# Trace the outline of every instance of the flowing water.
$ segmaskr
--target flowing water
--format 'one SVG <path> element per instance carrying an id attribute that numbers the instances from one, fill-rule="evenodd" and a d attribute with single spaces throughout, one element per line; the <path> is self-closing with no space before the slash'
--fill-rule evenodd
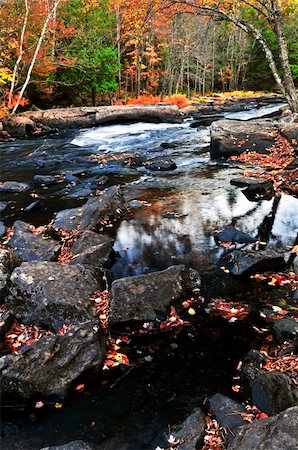
<path id="1" fill-rule="evenodd" d="M 208 150 L 210 139 L 210 127 L 191 128 L 189 119 L 180 124 L 162 124 L 142 123 L 106 126 L 73 132 L 51 138 L 0 144 L 2 180 L 27 181 L 32 189 L 22 194 L 5 194 L 1 200 L 10 202 L 3 212 L 4 223 L 9 226 L 18 218 L 37 225 L 48 223 L 58 210 L 83 204 L 89 192 L 94 192 L 95 179 L 104 175 L 109 177 L 108 185 L 122 184 L 126 201 L 141 200 L 143 205 L 132 202 L 131 212 L 109 233 L 115 238 L 115 249 L 120 256 L 112 269 L 114 277 L 130 276 L 162 269 L 174 264 L 185 263 L 202 272 L 202 292 L 208 298 L 218 296 L 249 301 L 274 301 L 273 293 L 248 281 L 234 280 L 215 266 L 223 251 L 216 246 L 213 237 L 215 232 L 231 225 L 255 237 L 262 226 L 273 215 L 272 226 L 268 233 L 269 245 L 284 251 L 293 244 L 297 234 L 298 199 L 283 194 L 277 205 L 275 199 L 250 202 L 239 189 L 230 185 L 230 180 L 243 174 L 244 168 L 234 163 L 210 161 Z M 105 382 L 105 375 L 90 383 L 83 394 L 72 393 L 62 410 L 57 411 L 50 405 L 39 412 L 31 408 L 3 408 L 3 448 L 29 450 L 82 438 L 100 449 L 154 449 L 154 437 L 169 424 L 179 422 L 198 404 L 202 405 L 207 396 L 215 392 L 221 392 L 231 396 L 229 389 L 238 359 L 251 348 L 255 338 L 250 325 L 244 322 L 231 324 L 220 318 L 211 320 L 206 316 L 198 319 L 193 328 L 161 337 L 142 338 L 136 336 L 130 351 L 142 360 L 122 379 L 120 369 Z M 177 169 L 165 172 L 152 172 L 144 168 L 124 167 L 121 163 L 121 153 L 139 153 L 150 159 L 167 157 L 176 162 Z M 59 185 L 38 188 L 32 185 L 32 177 L 37 174 L 63 174 L 69 177 L 69 186 Z M 225 117 L 246 120 L 270 113 L 281 106 L 270 106 L 238 113 L 224 113 Z M 27 212 L 23 209 L 33 201 L 32 192 L 40 197 L 39 209 Z M 287 300 L 290 293 L 286 290 L 281 292 Z M 172 148 L 165 148 L 164 142 Z"/>

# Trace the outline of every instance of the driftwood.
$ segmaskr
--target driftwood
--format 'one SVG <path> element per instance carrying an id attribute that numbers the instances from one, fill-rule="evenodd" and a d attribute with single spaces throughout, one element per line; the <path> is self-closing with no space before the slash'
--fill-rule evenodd
<path id="1" fill-rule="evenodd" d="M 81 128 L 94 126 L 103 124 L 120 123 L 143 121 L 153 122 L 180 123 L 182 120 L 182 115 L 176 105 L 149 105 L 139 106 L 117 106 L 95 107 L 83 107 L 65 108 L 35 111 L 29 111 L 15 115 L 3 121 L 3 130 L 7 132 L 14 137 L 24 137 L 36 134 L 41 134 L 55 130 L 61 130 L 69 128 Z"/>

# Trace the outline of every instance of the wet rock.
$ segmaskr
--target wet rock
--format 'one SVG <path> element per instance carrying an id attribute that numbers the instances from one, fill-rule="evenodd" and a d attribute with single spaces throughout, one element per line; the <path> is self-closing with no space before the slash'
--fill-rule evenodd
<path id="1" fill-rule="evenodd" d="M 159 272 L 120 279 L 112 282 L 111 294 L 110 317 L 111 323 L 123 322 L 131 320 L 147 321 L 156 319 L 159 313 L 165 313 L 170 305 L 174 301 L 187 296 L 192 290 L 200 285 L 200 276 L 195 270 L 186 268 L 184 265 L 178 265 Z"/>
<path id="2" fill-rule="evenodd" d="M 273 144 L 275 142 L 274 131 L 277 131 L 277 125 L 275 121 L 268 119 L 258 119 L 245 122 L 246 121 L 240 121 L 226 119 L 211 123 L 211 141 L 210 150 L 211 158 L 227 158 L 233 155 L 238 155 L 247 150 L 262 153 L 266 152 Z"/>
<path id="3" fill-rule="evenodd" d="M 221 394 L 217 393 L 209 399 L 209 407 L 210 411 L 215 417 L 219 424 L 227 430 L 226 439 L 227 442 L 230 442 L 234 435 L 236 429 L 241 426 L 247 424 L 242 415 L 240 414 L 246 413 L 245 407 L 241 404 Z"/>
<path id="4" fill-rule="evenodd" d="M 72 247 L 71 250 L 74 256 L 75 257 L 71 260 L 71 264 L 80 264 L 94 267 L 95 268 L 105 267 L 108 266 L 111 259 L 111 255 L 114 242 L 114 240 L 106 236 L 100 235 L 89 230 L 86 230 L 80 237 Z"/>
<path id="5" fill-rule="evenodd" d="M 143 201 L 135 200 L 131 200 L 128 202 L 128 206 L 131 208 L 138 209 L 144 207 L 145 205 Z"/>
<path id="6" fill-rule="evenodd" d="M 297 430 L 298 414 L 298 407 L 294 407 L 286 410 L 275 416 L 265 419 L 255 421 L 239 429 L 231 445 L 229 445 L 228 450 L 296 450 L 298 447 L 298 434 Z"/>
<path id="7" fill-rule="evenodd" d="M 271 180 L 267 180 L 259 178 L 250 177 L 244 178 L 246 177 L 238 177 L 240 178 L 235 178 L 230 181 L 230 184 L 241 188 L 255 188 L 262 189 L 266 190 L 274 186 Z"/>
<path id="8" fill-rule="evenodd" d="M 1 238 L 5 235 L 6 231 L 6 229 L 5 225 L 3 221 L 0 221 L 0 238 Z"/>
<path id="9" fill-rule="evenodd" d="M 0 338 L 3 339 L 4 339 L 5 335 L 9 330 L 14 320 L 14 318 L 10 311 L 3 311 L 5 312 L 0 312 Z"/>
<path id="10" fill-rule="evenodd" d="M 231 180 L 230 183 L 237 187 L 244 188 L 243 193 L 247 198 L 250 201 L 266 200 L 270 200 L 274 195 L 274 190 L 272 181 L 252 177 L 246 178 L 239 177 Z"/>
<path id="11" fill-rule="evenodd" d="M 13 270 L 19 263 L 17 259 L 15 257 L 10 251 L 6 250 L 0 249 L 0 299 L 1 301 L 5 297 L 8 292 L 10 283 L 10 276 Z"/>
<path id="12" fill-rule="evenodd" d="M 89 295 L 93 292 L 97 290 L 97 282 L 90 272 L 74 266 L 64 265 L 53 262 L 26 262 L 12 272 L 10 293 L 6 302 L 10 310 L 22 323 L 29 324 L 33 324 L 58 329 L 64 324 L 68 324 L 84 322 L 91 319 L 94 305 L 89 299 Z"/>
<path id="13" fill-rule="evenodd" d="M 270 270 L 274 271 L 283 270 L 285 266 L 285 261 L 282 254 L 279 253 L 272 249 L 268 248 L 264 250 L 235 250 L 229 253 L 222 257 L 220 261 L 220 265 L 225 267 L 230 270 L 231 274 L 238 276 L 251 274 L 258 272 L 265 272 Z"/>
<path id="14" fill-rule="evenodd" d="M 10 134 L 12 136 L 18 138 L 23 138 L 27 136 L 33 135 L 36 129 L 36 125 L 34 121 L 27 117 L 24 117 L 16 115 L 14 116 L 10 116 L 10 118 L 5 120 L 3 120 L 3 126 L 4 130 Z"/>
<path id="15" fill-rule="evenodd" d="M 214 237 L 215 241 L 217 244 L 221 242 L 225 243 L 229 242 L 234 243 L 238 243 L 240 244 L 244 243 L 246 244 L 253 243 L 257 240 L 249 235 L 248 234 L 236 229 L 235 227 L 231 226 L 229 226 L 224 230 L 215 234 Z"/>
<path id="16" fill-rule="evenodd" d="M 86 324 L 73 328 L 65 334 L 43 336 L 39 341 L 25 347 L 17 354 L 3 356 L 0 360 L 0 365 L 2 373 L 2 382 L 1 387 L 3 396 L 9 396 L 14 395 L 29 399 L 32 395 L 53 396 L 60 398 L 64 398 L 72 382 L 87 370 L 97 372 L 99 369 L 105 353 L 105 340 L 102 334 L 92 328 L 92 324 Z"/>
<path id="17" fill-rule="evenodd" d="M 124 157 L 122 163 L 124 166 L 135 167 L 140 167 L 144 165 L 145 162 L 146 164 L 147 159 L 144 155 L 136 153 L 134 154 L 129 154 L 125 155 L 124 153 Z"/>
<path id="18" fill-rule="evenodd" d="M 259 178 L 253 178 L 255 177 L 247 178 L 239 178 L 235 178 L 230 181 L 231 185 L 243 188 L 243 193 L 248 200 L 252 202 L 255 202 L 259 200 L 270 200 L 274 195 L 274 190 L 272 181 Z"/>
<path id="19" fill-rule="evenodd" d="M 59 192 L 62 194 L 62 195 L 64 199 L 84 199 L 90 197 L 94 192 L 95 191 L 87 187 L 78 187 L 72 190 L 68 189 Z"/>
<path id="20" fill-rule="evenodd" d="M 187 217 L 189 215 L 187 214 L 183 214 L 175 212 L 168 212 L 164 214 L 163 213 L 161 217 L 165 219 L 183 219 Z"/>
<path id="21" fill-rule="evenodd" d="M 69 209 L 58 212 L 54 221 L 53 226 L 55 228 L 60 228 L 67 231 L 71 231 L 76 229 L 79 227 L 83 230 L 87 228 L 100 226 L 100 222 L 107 219 L 112 220 L 117 219 L 127 212 L 121 189 L 117 186 L 112 186 L 104 191 L 99 195 L 88 200 L 86 204 L 79 208 Z"/>
<path id="22" fill-rule="evenodd" d="M 269 415 L 274 415 L 290 407 L 298 405 L 298 391 L 296 386 L 292 382 L 288 376 L 280 372 L 268 372 L 256 368 L 251 365 L 247 365 L 243 363 L 241 374 L 241 379 L 243 388 L 243 392 L 246 397 L 263 412 Z"/>
<path id="23" fill-rule="evenodd" d="M 177 167 L 176 163 L 170 159 L 160 159 L 156 160 L 152 160 L 145 164 L 144 165 L 146 168 L 147 169 L 154 171 L 166 171 L 175 170 Z"/>
<path id="24" fill-rule="evenodd" d="M 0 212 L 3 212 L 9 204 L 9 202 L 1 201 L 0 202 Z"/>
<path id="25" fill-rule="evenodd" d="M 44 239 L 39 235 L 33 234 L 30 228 L 30 225 L 22 221 L 16 221 L 13 225 L 14 232 L 7 244 L 10 247 L 14 249 L 14 255 L 18 258 L 23 261 L 49 261 L 53 260 L 56 256 L 60 249 L 60 244 L 50 238 Z"/>
<path id="26" fill-rule="evenodd" d="M 164 142 L 160 144 L 160 147 L 163 149 L 172 149 L 177 147 L 177 143 L 171 142 Z"/>
<path id="27" fill-rule="evenodd" d="M 107 184 L 109 180 L 110 179 L 106 176 L 100 176 L 102 177 L 97 177 L 94 181 L 96 184 L 101 186 Z"/>
<path id="28" fill-rule="evenodd" d="M 41 208 L 42 204 L 38 199 L 37 201 L 35 201 L 31 203 L 27 206 L 24 208 L 24 212 L 30 212 L 35 211 Z"/>
<path id="29" fill-rule="evenodd" d="M 275 320 L 272 328 L 272 332 L 275 338 L 279 343 L 283 343 L 285 341 L 289 339 L 296 339 L 294 338 L 298 336 L 298 323 L 294 318 L 288 317 L 283 317 L 282 319 L 276 320 Z"/>
<path id="30" fill-rule="evenodd" d="M 2 183 L 0 183 L 0 192 L 7 193 L 21 193 L 26 191 L 30 189 L 29 185 L 27 183 L 23 183 L 14 181 L 6 181 Z"/>
<path id="31" fill-rule="evenodd" d="M 77 441 L 72 441 L 66 444 L 55 446 L 45 447 L 40 450 L 92 450 L 93 448 L 88 444 L 81 440 L 75 440 Z"/>
<path id="32" fill-rule="evenodd" d="M 179 450 L 193 450 L 202 447 L 204 439 L 206 422 L 205 421 L 205 416 L 200 408 L 195 408 L 190 416 L 187 417 L 185 421 L 178 425 L 171 427 L 171 435 L 173 435 L 176 441 L 180 441 L 179 446 Z M 152 448 L 158 447 L 168 449 L 173 448 L 169 446 L 168 440 L 169 436 L 168 431 L 164 433 L 161 433 L 154 441 Z"/>
<path id="33" fill-rule="evenodd" d="M 33 178 L 33 183 L 36 185 L 40 186 L 44 185 L 45 186 L 49 186 L 53 185 L 58 184 L 64 181 L 64 177 L 63 177 L 59 175 L 35 175 Z"/>
<path id="34" fill-rule="evenodd" d="M 193 122 L 190 125 L 191 128 L 196 128 L 202 126 L 209 126 L 214 122 L 223 119 L 223 117 L 222 115 L 210 114 L 211 115 L 208 114 L 204 115 L 201 118 L 197 119 Z"/>

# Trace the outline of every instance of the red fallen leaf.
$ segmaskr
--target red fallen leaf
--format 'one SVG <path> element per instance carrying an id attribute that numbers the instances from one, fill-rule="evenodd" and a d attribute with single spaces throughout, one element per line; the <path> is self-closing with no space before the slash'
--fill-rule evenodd
<path id="1" fill-rule="evenodd" d="M 260 419 L 264 419 L 268 418 L 268 415 L 266 413 L 260 412 L 262 413 L 258 414 L 258 418 Z"/>
<path id="2" fill-rule="evenodd" d="M 85 386 L 84 384 L 80 384 L 76 386 L 75 390 L 79 392 L 82 392 L 84 390 Z"/>
<path id="3" fill-rule="evenodd" d="M 239 392 L 240 388 L 240 386 L 238 385 L 234 385 L 233 387 L 232 385 L 232 390 L 235 392 Z"/>

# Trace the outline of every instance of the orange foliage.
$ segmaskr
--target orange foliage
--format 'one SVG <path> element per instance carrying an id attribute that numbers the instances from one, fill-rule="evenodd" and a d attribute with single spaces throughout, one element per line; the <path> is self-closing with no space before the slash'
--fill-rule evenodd
<path id="1" fill-rule="evenodd" d="M 142 95 L 137 98 L 132 98 L 128 99 L 127 104 L 129 105 L 133 105 L 156 104 L 172 104 L 176 105 L 181 108 L 189 105 L 189 102 L 187 98 L 184 94 L 174 94 L 174 95 L 166 97 L 162 99 L 161 96 L 146 95 Z M 113 104 L 122 104 L 124 103 L 118 101 Z"/>
<path id="2" fill-rule="evenodd" d="M 174 104 L 181 108 L 185 107 L 189 105 L 189 102 L 187 98 L 184 94 L 174 94 L 171 96 L 165 97 L 164 99 L 164 103 L 167 103 Z"/>

